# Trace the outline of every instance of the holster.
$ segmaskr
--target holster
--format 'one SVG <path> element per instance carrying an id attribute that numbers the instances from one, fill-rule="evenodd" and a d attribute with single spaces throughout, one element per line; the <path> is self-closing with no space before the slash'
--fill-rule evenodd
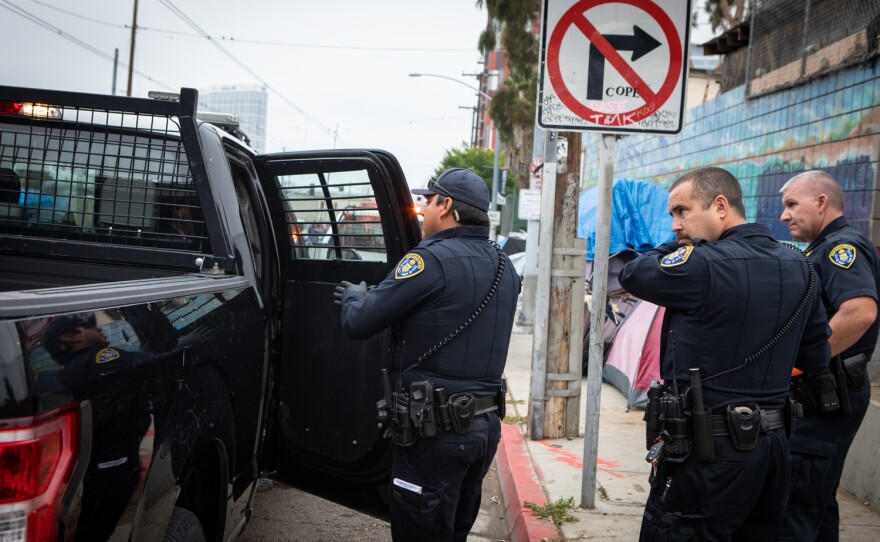
<path id="1" fill-rule="evenodd" d="M 470 432 L 476 412 L 476 400 L 473 394 L 468 392 L 452 394 L 449 399 L 449 415 L 454 430 L 459 434 L 464 434 Z"/>
<path id="2" fill-rule="evenodd" d="M 742 451 L 752 450 L 756 445 L 761 431 L 762 423 L 761 411 L 757 404 L 753 403 L 743 403 L 736 405 L 728 405 L 727 410 L 727 419 L 730 436 L 736 449 Z"/>
<path id="3" fill-rule="evenodd" d="M 830 366 L 834 379 L 836 387 L 835 388 L 840 411 L 845 414 L 849 414 L 851 410 L 848 391 L 849 389 L 843 363 L 839 355 L 831 358 Z"/>

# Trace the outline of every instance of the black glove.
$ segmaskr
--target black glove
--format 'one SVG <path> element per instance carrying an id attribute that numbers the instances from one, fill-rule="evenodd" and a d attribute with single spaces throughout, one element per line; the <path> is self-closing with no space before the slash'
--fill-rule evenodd
<path id="1" fill-rule="evenodd" d="M 335 287 L 334 294 L 334 303 L 338 305 L 342 305 L 342 300 L 345 293 L 349 291 L 362 293 L 360 295 L 366 294 L 367 290 L 367 285 L 365 281 L 362 281 L 358 284 L 354 284 L 347 281 L 341 281 L 341 283 Z"/>

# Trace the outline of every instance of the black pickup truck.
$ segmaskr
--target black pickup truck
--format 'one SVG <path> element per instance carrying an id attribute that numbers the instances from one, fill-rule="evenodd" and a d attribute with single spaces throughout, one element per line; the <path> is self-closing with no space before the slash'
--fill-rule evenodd
<path id="1" fill-rule="evenodd" d="M 261 472 L 345 502 L 381 510 L 390 467 L 390 448 L 377 426 L 375 402 L 381 396 L 380 369 L 389 367 L 390 332 L 359 342 L 344 337 L 331 293 L 340 279 L 379 283 L 391 268 L 420 238 L 419 225 L 401 168 L 393 155 L 378 150 L 342 150 L 256 155 L 224 115 L 199 118 L 196 90 L 187 89 L 165 101 L 0 86 L 0 539 L 28 541 L 107 540 L 199 540 L 232 540 L 247 522 Z"/>

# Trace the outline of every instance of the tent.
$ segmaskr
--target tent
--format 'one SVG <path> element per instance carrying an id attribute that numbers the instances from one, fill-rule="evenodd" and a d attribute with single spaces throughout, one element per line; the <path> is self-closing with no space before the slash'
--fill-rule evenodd
<path id="1" fill-rule="evenodd" d="M 610 348 L 603 370 L 604 379 L 613 385 L 627 397 L 627 410 L 633 406 L 644 409 L 647 404 L 647 392 L 653 380 L 660 380 L 660 371 L 659 362 L 661 329 L 664 309 L 640 299 L 627 317 L 622 321 Z"/>

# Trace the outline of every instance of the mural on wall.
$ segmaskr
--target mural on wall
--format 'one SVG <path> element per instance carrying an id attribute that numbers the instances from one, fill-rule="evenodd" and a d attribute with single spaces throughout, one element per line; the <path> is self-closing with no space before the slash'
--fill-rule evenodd
<path id="1" fill-rule="evenodd" d="M 880 159 L 880 68 L 876 65 L 859 66 L 834 73 L 805 85 L 750 100 L 745 100 L 745 87 L 740 87 L 687 111 L 684 130 L 677 136 L 626 136 L 618 142 L 615 176 L 652 181 L 666 188 L 684 172 L 700 167 L 715 166 L 726 169 L 739 179 L 742 185 L 748 220 L 767 224 L 780 239 L 790 240 L 789 232 L 778 220 L 782 210 L 779 188 L 791 177 L 808 169 L 823 169 L 836 178 L 844 189 L 847 217 L 862 231 L 869 235 Z M 599 135 L 585 138 L 584 190 L 598 184 L 598 145 Z"/>

